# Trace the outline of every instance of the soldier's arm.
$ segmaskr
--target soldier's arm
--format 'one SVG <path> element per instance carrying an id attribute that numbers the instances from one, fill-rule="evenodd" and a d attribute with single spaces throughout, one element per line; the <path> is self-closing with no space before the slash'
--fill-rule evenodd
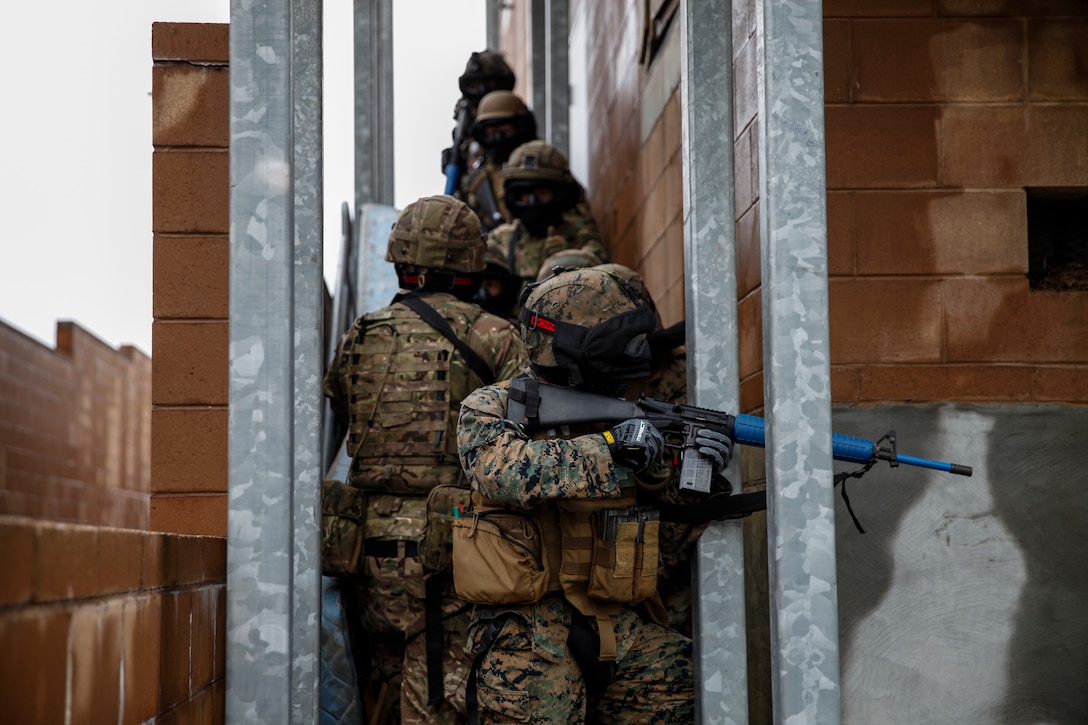
<path id="1" fill-rule="evenodd" d="M 530 440 L 512 421 L 505 418 L 506 392 L 496 386 L 487 386 L 472 393 L 462 403 L 457 436 L 460 461 L 473 487 L 488 498 L 526 508 L 531 508 L 547 500 L 566 498 L 610 498 L 620 495 L 619 481 L 603 436 L 597 434 L 565 439 Z"/>

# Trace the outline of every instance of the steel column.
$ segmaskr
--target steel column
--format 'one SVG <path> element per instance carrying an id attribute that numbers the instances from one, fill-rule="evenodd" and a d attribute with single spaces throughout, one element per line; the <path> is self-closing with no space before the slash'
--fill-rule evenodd
<path id="1" fill-rule="evenodd" d="M 356 220 L 363 204 L 376 203 L 392 205 L 394 201 L 394 169 L 393 22 L 392 0 L 355 0 L 354 64 L 355 70 L 355 204 Z"/>
<path id="2" fill-rule="evenodd" d="M 682 159 L 689 401 L 694 405 L 722 410 L 739 410 L 737 297 L 733 157 L 731 2 L 725 1 L 684 0 L 680 6 L 681 68 L 681 153 Z M 698 722 L 743 724 L 748 722 L 747 673 L 742 523 L 735 521 L 713 523 L 698 540 L 693 601 Z M 739 451 L 726 474 L 740 490 Z"/>
<path id="3" fill-rule="evenodd" d="M 822 8 L 819 0 L 763 1 L 757 10 L 757 45 L 765 411 L 767 427 L 768 543 L 770 575 L 771 662 L 774 721 L 781 723 L 839 723 L 841 715 L 839 668 L 836 560 L 831 443 L 822 25 Z"/>
<path id="4" fill-rule="evenodd" d="M 500 16 L 502 3 L 501 0 L 485 0 L 485 28 L 486 48 L 496 51 L 500 51 Z"/>
<path id="5" fill-rule="evenodd" d="M 529 34 L 530 42 L 531 106 L 541 131 L 546 139 L 548 94 L 547 77 L 547 0 L 530 0 L 530 21 Z"/>
<path id="6" fill-rule="evenodd" d="M 547 141 L 569 155 L 569 114 L 570 100 L 569 63 L 569 31 L 570 25 L 568 0 L 547 0 L 547 26 L 546 30 L 547 44 L 546 77 L 547 100 L 545 124 Z"/>
<path id="7" fill-rule="evenodd" d="M 320 482 L 320 377 L 323 360 L 321 340 L 321 203 L 320 4 L 315 0 L 232 0 L 230 30 L 231 106 L 230 135 L 230 279 L 228 567 L 226 721 L 316 723 L 319 642 L 317 632 L 320 561 L 316 506 Z"/>

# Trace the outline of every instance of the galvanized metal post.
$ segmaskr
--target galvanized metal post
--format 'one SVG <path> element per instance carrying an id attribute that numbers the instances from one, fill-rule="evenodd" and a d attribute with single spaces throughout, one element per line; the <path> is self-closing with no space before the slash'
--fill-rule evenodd
<path id="1" fill-rule="evenodd" d="M 355 66 L 355 211 L 357 220 L 362 205 L 367 203 L 394 204 L 394 174 L 393 19 L 392 0 L 355 0 L 354 62 Z"/>
<path id="2" fill-rule="evenodd" d="M 315 385 L 323 366 L 320 293 L 321 277 L 320 10 L 318 0 L 233 0 L 231 7 L 230 282 L 228 568 L 226 721 L 316 723 L 319 644 L 317 630 L 320 561 L 316 504 L 320 482 L 320 397 Z"/>
<path id="3" fill-rule="evenodd" d="M 681 63 L 682 155 L 689 400 L 697 406 L 737 412 L 739 403 L 733 140 L 731 9 L 730 1 L 682 0 L 680 10 Z M 748 722 L 747 672 L 742 523 L 734 521 L 713 523 L 698 540 L 693 602 L 698 722 L 741 724 Z M 739 453 L 726 474 L 740 489 Z"/>
<path id="4" fill-rule="evenodd" d="M 841 717 L 830 397 L 822 25 L 822 8 L 819 0 L 796 0 L 788 3 L 764 0 L 757 11 L 757 45 L 764 362 L 772 662 L 771 670 L 775 722 L 837 724 Z"/>
<path id="5" fill-rule="evenodd" d="M 568 0 L 548 0 L 546 36 L 547 40 L 546 78 L 547 100 L 545 123 L 546 132 L 545 139 L 565 153 L 569 154 L 570 133 L 569 128 L 570 87 L 569 76 L 569 31 L 570 25 Z"/>
<path id="6" fill-rule="evenodd" d="M 485 28 L 486 48 L 496 51 L 500 51 L 500 16 L 502 3 L 501 0 L 485 0 Z"/>
<path id="7" fill-rule="evenodd" d="M 531 106 L 541 130 L 545 132 L 544 138 L 546 139 L 548 93 L 547 78 L 547 0 L 530 0 L 530 40 Z"/>

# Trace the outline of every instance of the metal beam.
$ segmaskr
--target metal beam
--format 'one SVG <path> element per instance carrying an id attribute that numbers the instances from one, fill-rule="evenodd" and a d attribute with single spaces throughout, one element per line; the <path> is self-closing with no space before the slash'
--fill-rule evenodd
<path id="1" fill-rule="evenodd" d="M 232 0 L 230 30 L 231 105 L 230 136 L 230 289 L 228 542 L 226 721 L 316 723 L 319 642 L 317 632 L 320 560 L 316 504 L 320 482 L 320 378 L 323 360 L 321 340 L 321 201 L 320 6 L 318 0 Z"/>
<path id="2" fill-rule="evenodd" d="M 486 48 L 495 51 L 501 51 L 500 44 L 500 16 L 502 3 L 501 0 L 485 0 L 485 16 Z"/>
<path id="3" fill-rule="evenodd" d="M 731 3 L 727 0 L 682 0 L 680 10 L 681 53 L 681 139 L 689 396 L 692 405 L 735 412 L 739 407 L 737 298 L 733 142 Z M 748 703 L 742 523 L 736 521 L 714 522 L 699 539 L 695 564 L 693 605 L 698 722 L 741 724 L 748 723 Z M 726 474 L 739 490 L 741 479 L 738 453 Z"/>
<path id="4" fill-rule="evenodd" d="M 839 723 L 841 718 L 832 451 L 831 445 L 822 22 L 820 0 L 797 0 L 787 3 L 763 0 L 756 13 L 760 180 L 765 412 L 767 427 L 768 546 L 770 575 L 771 657 L 774 722 Z"/>
<path id="5" fill-rule="evenodd" d="M 546 20 L 547 56 L 545 65 L 546 77 L 547 101 L 545 123 L 547 141 L 569 155 L 570 134 L 569 129 L 570 86 L 569 75 L 569 31 L 570 25 L 568 0 L 548 0 Z"/>
<path id="6" fill-rule="evenodd" d="M 359 213 L 363 204 L 374 203 L 393 205 L 394 201 L 394 168 L 393 19 L 392 0 L 355 0 L 354 64 L 355 72 L 355 218 L 359 219 Z"/>
<path id="7" fill-rule="evenodd" d="M 546 141 L 548 95 L 547 78 L 547 0 L 530 0 L 530 25 L 529 30 L 530 48 L 531 106 L 538 122 L 542 128 Z"/>

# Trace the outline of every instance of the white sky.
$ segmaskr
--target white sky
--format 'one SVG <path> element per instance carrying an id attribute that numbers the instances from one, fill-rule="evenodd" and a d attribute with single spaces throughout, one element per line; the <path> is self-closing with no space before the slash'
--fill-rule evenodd
<path id="1" fill-rule="evenodd" d="M 149 354 L 152 350 L 151 29 L 152 22 L 228 22 L 230 0 L 55 0 L 7 3 L 0 33 L 0 109 L 0 164 L 4 234 L 0 246 L 0 319 L 50 347 L 54 347 L 56 320 L 73 320 L 111 346 L 131 344 Z M 485 48 L 484 0 L 394 0 L 396 207 L 444 189 L 438 154 L 450 141 L 458 79 L 471 52 Z M 332 0 L 325 4 L 325 277 L 332 278 L 339 249 L 341 202 L 353 200 L 352 1 Z"/>

